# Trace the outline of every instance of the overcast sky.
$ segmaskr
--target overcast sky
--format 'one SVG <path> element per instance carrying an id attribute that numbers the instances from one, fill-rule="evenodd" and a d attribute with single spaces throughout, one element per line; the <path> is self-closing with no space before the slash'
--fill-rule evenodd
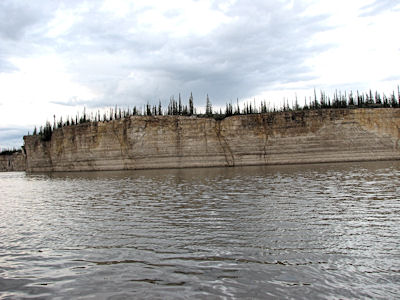
<path id="1" fill-rule="evenodd" d="M 84 109 L 99 109 L 111 106 L 142 106 L 147 103 L 156 104 L 160 100 L 166 105 L 172 95 L 177 97 L 180 92 L 185 103 L 192 91 L 196 107 L 204 106 L 207 93 L 215 107 L 230 101 L 253 99 L 281 104 L 285 96 L 291 101 L 297 95 L 300 99 L 313 94 L 313 89 L 332 92 L 336 89 L 343 91 L 355 90 L 366 91 L 370 89 L 389 93 L 400 85 L 400 2 L 396 0 L 242 0 L 190 1 L 120 0 L 100 1 L 0 0 L 0 148 L 19 146 L 23 143 L 22 136 L 57 116 L 75 115 Z"/>

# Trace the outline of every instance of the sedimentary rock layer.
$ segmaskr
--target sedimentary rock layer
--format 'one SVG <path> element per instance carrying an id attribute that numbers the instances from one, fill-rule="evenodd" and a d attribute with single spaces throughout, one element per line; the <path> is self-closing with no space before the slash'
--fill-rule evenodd
<path id="1" fill-rule="evenodd" d="M 25 171 L 26 163 L 25 159 L 25 155 L 22 153 L 18 152 L 16 153 L 4 155 L 0 155 L 0 172 L 15 171 Z"/>
<path id="2" fill-rule="evenodd" d="M 253 165 L 333 162 L 400 159 L 400 109 L 388 108 L 376 108 L 374 109 L 339 109 L 286 112 L 231 116 L 219 121 L 212 118 L 189 116 L 135 116 L 107 122 L 95 122 L 65 127 L 55 130 L 50 141 L 42 141 L 40 136 L 24 136 L 27 161 L 26 169 L 31 172 L 46 171 L 120 170 L 127 169 L 170 168 Z"/>

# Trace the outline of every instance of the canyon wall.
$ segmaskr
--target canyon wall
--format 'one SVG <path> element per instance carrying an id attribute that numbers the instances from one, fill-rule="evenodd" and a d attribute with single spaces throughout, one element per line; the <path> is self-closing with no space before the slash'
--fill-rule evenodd
<path id="1" fill-rule="evenodd" d="M 25 171 L 26 165 L 26 161 L 25 156 L 24 154 L 20 152 L 15 153 L 3 155 L 0 155 L 0 172 L 19 171 Z"/>
<path id="2" fill-rule="evenodd" d="M 53 171 L 117 170 L 134 169 L 257 165 L 381 160 L 400 160 L 400 108 L 382 108 L 364 109 L 339 109 L 281 112 L 261 114 L 231 116 L 218 121 L 213 118 L 190 116 L 134 116 L 107 122 L 94 122 L 60 128 L 54 131 L 50 141 L 42 141 L 40 136 L 25 136 L 26 170 L 30 172 Z"/>

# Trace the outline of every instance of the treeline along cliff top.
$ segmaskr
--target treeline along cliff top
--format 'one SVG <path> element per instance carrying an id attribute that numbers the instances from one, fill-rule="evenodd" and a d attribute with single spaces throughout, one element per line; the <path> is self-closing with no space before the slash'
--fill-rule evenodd
<path id="1" fill-rule="evenodd" d="M 91 122 L 106 122 L 126 118 L 132 116 L 161 116 L 165 115 L 186 116 L 193 116 L 209 118 L 220 120 L 233 115 L 245 115 L 269 113 L 287 111 L 300 111 L 326 109 L 344 109 L 367 108 L 400 108 L 400 90 L 397 86 L 397 95 L 393 92 L 388 96 L 383 93 L 369 91 L 368 93 L 351 92 L 347 93 L 336 92 L 331 98 L 321 91 L 318 96 L 314 90 L 314 96 L 304 100 L 304 104 L 301 106 L 296 98 L 291 104 L 287 99 L 280 108 L 270 107 L 264 99 L 257 107 L 255 101 L 245 103 L 240 106 L 238 101 L 234 104 L 231 102 L 226 104 L 224 109 L 214 110 L 211 102 L 207 94 L 206 100 L 205 111 L 200 114 L 194 104 L 193 94 L 191 94 L 187 104 L 183 103 L 179 94 L 178 101 L 171 97 L 168 107 L 164 109 L 160 101 L 157 105 L 150 105 L 148 102 L 144 107 L 140 108 L 136 107 L 123 109 L 116 106 L 107 111 L 92 113 L 86 113 L 85 109 L 82 114 L 57 120 L 55 115 L 53 124 L 49 121 L 38 129 L 34 128 L 32 135 L 39 135 L 44 142 L 51 139 L 52 133 L 55 129 L 70 126 Z"/>

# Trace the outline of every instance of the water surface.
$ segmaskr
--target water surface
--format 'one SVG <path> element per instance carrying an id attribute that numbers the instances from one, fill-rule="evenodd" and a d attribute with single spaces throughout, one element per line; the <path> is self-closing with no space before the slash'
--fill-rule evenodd
<path id="1" fill-rule="evenodd" d="M 124 299 L 139 298 L 164 299 L 301 298 L 361 298 L 392 299 L 400 297 L 400 162 L 366 163 L 270 167 L 256 167 L 75 173 L 32 174 L 17 173 L 0 173 L 0 292 L 2 299 L 38 298 L 43 299 Z"/>

